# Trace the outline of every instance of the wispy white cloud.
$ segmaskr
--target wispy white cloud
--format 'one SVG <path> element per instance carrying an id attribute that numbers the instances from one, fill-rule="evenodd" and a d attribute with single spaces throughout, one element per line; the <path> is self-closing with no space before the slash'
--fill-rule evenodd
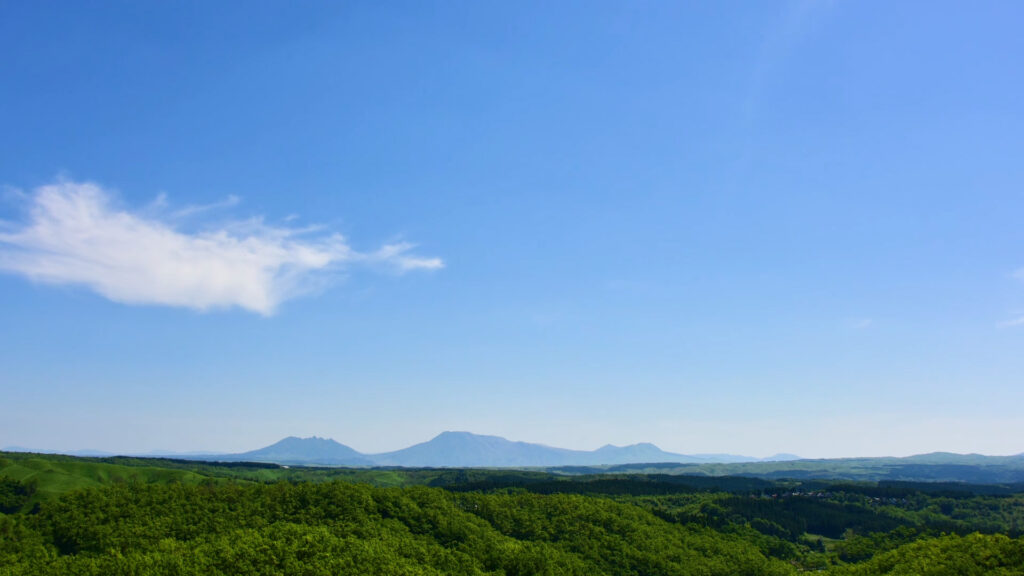
<path id="1" fill-rule="evenodd" d="M 233 207 L 240 203 L 240 198 L 234 195 L 230 195 L 222 201 L 201 205 L 188 205 L 173 212 L 173 217 L 181 218 L 215 210 Z M 166 195 L 161 195 L 165 203 L 166 201 Z"/>
<path id="2" fill-rule="evenodd" d="M 869 327 L 873 324 L 873 318 L 858 318 L 851 321 L 851 326 L 856 329 L 865 329 Z"/>
<path id="3" fill-rule="evenodd" d="M 312 226 L 300 229 L 267 225 L 259 218 L 225 224 L 192 233 L 181 229 L 182 219 L 214 209 L 237 205 L 236 196 L 212 205 L 186 207 L 173 212 L 148 209 L 134 211 L 116 206 L 111 193 L 94 183 L 61 181 L 39 188 L 24 196 L 30 206 L 24 223 L 0 223 L 0 269 L 41 283 L 85 286 L 111 300 L 122 303 L 176 306 L 202 310 L 236 307 L 266 315 L 272 314 L 281 302 L 322 287 L 326 273 L 358 263 L 390 266 L 399 272 L 443 268 L 443 260 L 412 255 L 412 243 L 389 244 L 367 253 L 354 251 L 343 237 Z M 156 200 L 161 209 L 167 206 L 166 197 Z"/>
<path id="4" fill-rule="evenodd" d="M 1001 323 L 1003 326 L 1024 326 L 1024 315 L 1021 315 Z"/>
<path id="5" fill-rule="evenodd" d="M 832 8 L 834 3 L 817 0 L 800 0 L 781 5 L 782 11 L 771 27 L 764 31 L 759 49 L 755 56 L 750 81 L 750 85 L 744 105 L 744 113 L 749 118 L 754 116 L 765 93 L 769 89 L 770 81 L 779 74 L 786 62 L 799 47 L 801 41 L 810 29 L 814 28 Z"/>
<path id="6" fill-rule="evenodd" d="M 416 245 L 406 242 L 385 245 L 374 252 L 362 257 L 365 260 L 396 267 L 399 272 L 403 272 L 420 269 L 439 269 L 443 267 L 443 261 L 436 257 L 425 258 L 408 254 Z"/>
<path id="7" fill-rule="evenodd" d="M 1017 310 L 1013 313 L 1011 318 L 1000 323 L 1000 325 L 1009 327 L 1024 326 L 1024 311 Z M 1024 281 L 1024 268 L 1015 271 L 1012 275 L 1014 278 L 1020 281 Z"/>

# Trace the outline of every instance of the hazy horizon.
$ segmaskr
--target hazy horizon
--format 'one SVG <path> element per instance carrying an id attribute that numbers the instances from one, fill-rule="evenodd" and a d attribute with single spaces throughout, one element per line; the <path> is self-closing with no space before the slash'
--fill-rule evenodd
<path id="1" fill-rule="evenodd" d="M 272 445 L 281 440 L 289 438 L 311 439 L 316 438 L 330 440 L 352 448 L 362 454 L 381 454 L 396 451 L 431 440 L 441 434 L 453 432 L 457 433 L 466 432 L 480 436 L 495 436 L 514 442 L 524 442 L 552 447 L 583 451 L 593 451 L 608 445 L 623 447 L 646 442 L 622 443 L 608 442 L 594 446 L 565 446 L 542 441 L 522 439 L 466 430 L 442 430 L 436 434 L 399 446 L 373 450 L 362 449 L 344 440 L 320 435 L 299 436 L 295 435 L 287 435 L 261 445 L 232 450 L 202 449 L 174 449 L 156 448 L 145 450 L 122 451 L 93 447 L 67 448 L 56 449 L 47 447 L 12 445 L 0 446 L 0 450 L 11 450 L 32 452 L 69 454 L 89 452 L 105 453 L 128 456 L 190 455 L 211 455 L 243 453 Z M 999 453 L 958 452 L 947 450 L 934 450 L 901 454 L 891 453 L 834 455 L 830 456 L 809 456 L 782 450 L 764 454 L 755 454 L 742 451 L 707 451 L 694 449 L 687 451 L 668 449 L 654 442 L 649 442 L 666 452 L 689 456 L 712 455 L 726 455 L 759 458 L 769 458 L 782 455 L 795 456 L 804 459 L 904 457 L 937 452 L 949 452 L 961 454 L 980 454 L 986 456 L 1015 456 L 1021 453 Z"/>
<path id="2" fill-rule="evenodd" d="M 1005 455 L 1024 452 L 1024 164 L 1024 80 L 1016 71 L 1024 46 L 1024 4 L 907 3 L 782 1 L 752 4 L 628 3 L 311 3 L 298 8 L 278 3 L 5 3 L 0 11 L 0 254 L 0 445 L 60 450 L 242 452 L 291 436 L 327 436 L 363 452 L 387 452 L 457 429 L 581 450 L 648 442 L 675 453 L 797 454 L 805 458 L 919 454 L 938 451 Z"/>

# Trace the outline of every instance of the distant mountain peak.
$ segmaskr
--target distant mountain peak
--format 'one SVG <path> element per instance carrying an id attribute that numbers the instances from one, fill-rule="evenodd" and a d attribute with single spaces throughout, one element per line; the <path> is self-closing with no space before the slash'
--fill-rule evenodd
<path id="1" fill-rule="evenodd" d="M 477 434 L 467 431 L 443 431 L 433 439 L 446 438 L 498 438 L 495 436 L 489 436 Z"/>
<path id="2" fill-rule="evenodd" d="M 660 448 L 652 443 L 646 442 L 638 443 L 622 446 L 607 444 L 597 449 L 598 452 L 624 451 L 633 450 L 642 450 L 663 452 Z"/>
<path id="3" fill-rule="evenodd" d="M 788 461 L 801 460 L 802 458 L 798 455 L 787 453 L 779 453 L 760 459 L 763 461 L 768 462 L 777 461 L 775 462 L 784 461 Z"/>
<path id="4" fill-rule="evenodd" d="M 648 442 L 640 442 L 642 443 L 637 443 L 627 446 L 627 448 L 642 448 L 662 450 L 659 447 L 652 443 Z"/>
<path id="5" fill-rule="evenodd" d="M 330 438 L 289 436 L 269 446 L 240 454 L 225 455 L 223 459 L 232 461 L 247 460 L 261 462 L 333 466 L 479 467 L 587 466 L 598 465 L 722 462 L 752 461 L 757 459 L 726 455 L 705 455 L 691 456 L 667 452 L 650 442 L 642 442 L 624 446 L 607 444 L 594 451 L 575 450 L 521 441 L 512 441 L 499 436 L 478 434 L 463 430 L 444 430 L 431 439 L 400 450 L 377 454 L 363 454 Z M 784 455 L 778 455 L 772 458 L 783 459 Z"/>
<path id="6" fill-rule="evenodd" d="M 369 465 L 373 463 L 362 454 L 351 448 L 332 439 L 313 436 L 306 438 L 302 438 L 295 436 L 289 436 L 271 445 L 257 450 L 228 456 L 232 460 L 248 460 L 262 462 L 273 462 L 283 464 L 340 465 Z"/>

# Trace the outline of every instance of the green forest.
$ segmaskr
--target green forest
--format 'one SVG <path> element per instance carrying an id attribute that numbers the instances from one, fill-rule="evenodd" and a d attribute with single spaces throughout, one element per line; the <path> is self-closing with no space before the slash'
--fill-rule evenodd
<path id="1" fill-rule="evenodd" d="M 494 470 L 286 468 L 267 464 L 215 464 L 166 459 L 92 458 L 5 453 L 0 454 L 0 575 L 131 574 L 332 574 L 657 575 L 780 575 L 812 571 L 828 574 L 1024 574 L 1024 489 L 1017 485 L 801 480 L 638 474 L 559 475 L 540 471 Z"/>

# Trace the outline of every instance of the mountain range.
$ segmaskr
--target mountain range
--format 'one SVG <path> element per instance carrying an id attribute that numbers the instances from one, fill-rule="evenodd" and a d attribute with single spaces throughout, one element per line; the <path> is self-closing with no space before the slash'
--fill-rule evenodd
<path id="1" fill-rule="evenodd" d="M 195 457 L 208 460 L 269 462 L 288 465 L 432 467 L 536 467 L 613 465 L 647 463 L 724 463 L 797 460 L 798 456 L 782 454 L 763 459 L 725 454 L 708 454 L 686 455 L 667 452 L 650 443 L 642 443 L 625 446 L 606 445 L 594 451 L 575 450 L 525 442 L 512 441 L 496 436 L 474 434 L 469 432 L 446 431 L 430 440 L 396 451 L 373 454 L 364 454 L 334 440 L 316 437 L 306 438 L 289 437 L 269 446 L 244 453 Z"/>
<path id="2" fill-rule="evenodd" d="M 532 443 L 511 441 L 501 437 L 448 431 L 428 441 L 387 453 L 366 454 L 331 439 L 289 437 L 257 450 L 232 454 L 200 452 L 154 452 L 135 456 L 218 462 L 254 462 L 284 465 L 360 467 L 509 468 L 537 467 L 568 474 L 635 473 L 729 475 L 746 475 L 766 478 L 843 479 L 868 481 L 891 480 L 991 483 L 1024 482 L 1024 455 L 994 456 L 940 452 L 904 457 L 805 459 L 789 454 L 780 454 L 766 458 L 756 458 L 726 454 L 701 454 L 687 455 L 667 452 L 650 443 L 619 446 L 607 445 L 593 451 L 573 450 Z M 107 457 L 114 454 L 95 450 L 80 450 L 69 454 L 80 456 Z M 56 452 L 7 447 L 10 452 Z"/>

